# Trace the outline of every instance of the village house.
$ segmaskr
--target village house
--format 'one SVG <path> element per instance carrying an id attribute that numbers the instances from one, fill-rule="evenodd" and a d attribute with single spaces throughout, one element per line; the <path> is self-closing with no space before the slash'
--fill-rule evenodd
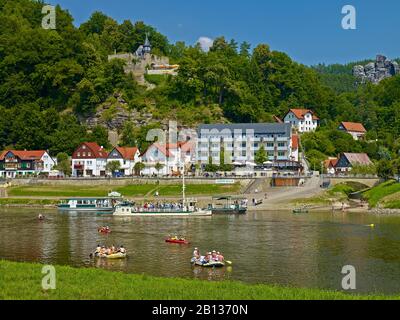
<path id="1" fill-rule="evenodd" d="M 335 169 L 335 174 L 346 174 L 350 173 L 353 167 L 357 165 L 362 166 L 368 166 L 373 164 L 369 157 L 366 153 L 343 153 L 338 157 L 337 162 L 334 167 Z"/>
<path id="2" fill-rule="evenodd" d="M 338 159 L 336 158 L 330 158 L 324 161 L 324 168 L 326 169 L 326 173 L 329 175 L 335 175 L 336 173 L 336 165 L 338 161 Z"/>
<path id="3" fill-rule="evenodd" d="M 316 130 L 319 124 L 319 118 L 315 115 L 313 111 L 306 109 L 290 109 L 284 118 L 284 122 L 290 124 L 300 133 L 312 132 Z"/>
<path id="4" fill-rule="evenodd" d="M 300 139 L 299 135 L 295 134 L 292 135 L 291 150 L 291 160 L 297 162 L 299 162 L 300 158 L 300 151 L 299 153 L 300 145 Z"/>
<path id="5" fill-rule="evenodd" d="M 339 128 L 338 129 L 345 132 L 349 134 L 353 137 L 354 140 L 359 140 L 364 138 L 367 132 L 367 131 L 363 125 L 364 124 L 359 123 L 347 122 L 342 122 L 339 126 Z"/>
<path id="6" fill-rule="evenodd" d="M 145 165 L 145 169 L 141 172 L 144 176 L 163 176 L 180 175 L 183 170 L 183 167 L 187 168 L 194 161 L 195 145 L 192 141 L 186 141 L 184 142 L 180 142 L 173 144 L 166 144 L 156 143 L 152 144 L 142 156 L 142 161 Z"/>
<path id="7" fill-rule="evenodd" d="M 75 150 L 72 156 L 72 176 L 77 177 L 102 177 L 106 176 L 106 166 L 107 162 L 108 154 L 103 147 L 94 142 L 84 142 Z"/>
<path id="8" fill-rule="evenodd" d="M 47 175 L 52 171 L 54 166 L 56 165 L 56 161 L 50 156 L 48 152 L 43 150 L 27 151 L 12 150 L 3 151 L 0 155 L 0 177 L 5 178 L 11 178 L 27 176 L 33 175 L 37 176 L 42 174 Z"/>
<path id="9" fill-rule="evenodd" d="M 120 163 L 120 168 L 116 174 L 123 176 L 131 176 L 135 175 L 135 167 L 136 163 L 141 162 L 141 157 L 139 149 L 135 147 L 116 147 L 108 154 L 107 163 L 116 161 Z"/>

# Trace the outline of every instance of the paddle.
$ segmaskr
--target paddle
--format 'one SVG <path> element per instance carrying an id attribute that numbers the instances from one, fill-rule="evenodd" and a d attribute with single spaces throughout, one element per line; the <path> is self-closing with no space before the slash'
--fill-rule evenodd
<path id="1" fill-rule="evenodd" d="M 231 265 L 234 264 L 230 261 L 225 261 L 227 265 Z"/>

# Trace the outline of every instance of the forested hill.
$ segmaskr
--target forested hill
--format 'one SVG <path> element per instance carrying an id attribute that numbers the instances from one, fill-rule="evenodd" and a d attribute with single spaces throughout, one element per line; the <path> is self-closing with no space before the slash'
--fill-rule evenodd
<path id="1" fill-rule="evenodd" d="M 73 26 L 73 18 L 68 12 L 57 7 L 57 30 L 44 30 L 41 26 L 43 4 L 37 1 L 23 0 L 0 0 L 0 18 L 2 22 L 0 32 L 0 150 L 7 147 L 33 149 L 48 149 L 55 154 L 62 151 L 70 153 L 83 140 L 93 140 L 107 146 L 107 130 L 100 126 L 88 131 L 83 120 L 94 113 L 98 107 L 105 103 L 113 104 L 117 92 L 127 103 L 126 108 L 152 114 L 154 123 L 150 127 L 168 119 L 177 120 L 184 125 L 222 121 L 243 122 L 271 121 L 273 115 L 282 116 L 292 107 L 303 107 L 313 109 L 321 119 L 323 128 L 336 127 L 339 121 L 362 121 L 372 136 L 382 138 L 391 150 L 400 126 L 400 77 L 388 79 L 376 86 L 368 85 L 352 90 L 334 90 L 321 76 L 324 68 L 311 68 L 295 62 L 287 54 L 273 50 L 266 44 L 260 44 L 252 50 L 250 44 L 217 38 L 209 52 L 203 52 L 199 46 L 188 46 L 181 42 L 172 44 L 154 28 L 141 22 L 125 21 L 121 23 L 99 12 L 94 13 L 89 20 L 78 27 Z M 169 56 L 172 62 L 181 64 L 178 76 L 161 79 L 155 89 L 149 90 L 138 85 L 131 76 L 124 74 L 122 60 L 108 61 L 107 55 L 116 52 L 134 52 L 144 41 L 147 32 L 155 54 Z M 120 131 L 123 145 L 133 145 L 137 143 L 143 149 L 143 136 L 147 127 L 139 128 L 128 121 Z"/>
<path id="2" fill-rule="evenodd" d="M 310 67 L 319 73 L 320 75 L 321 82 L 332 89 L 337 93 L 341 93 L 358 90 L 357 82 L 352 72 L 354 67 L 358 65 L 364 66 L 371 62 L 375 62 L 374 58 L 368 60 L 358 61 L 345 64 L 332 64 L 328 65 L 324 64 L 320 64 Z M 400 59 L 393 59 L 399 63 L 400 63 Z"/>

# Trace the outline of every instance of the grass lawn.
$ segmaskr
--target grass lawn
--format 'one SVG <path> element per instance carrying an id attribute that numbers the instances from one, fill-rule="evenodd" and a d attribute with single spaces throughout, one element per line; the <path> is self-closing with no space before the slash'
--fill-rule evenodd
<path id="1" fill-rule="evenodd" d="M 182 193 L 182 187 L 180 184 L 174 185 L 165 185 L 144 184 L 140 185 L 115 186 L 107 185 L 90 186 L 68 185 L 55 185 L 57 186 L 45 185 L 19 186 L 9 188 L 7 191 L 10 197 L 26 197 L 30 196 L 43 197 L 51 196 L 56 197 L 104 197 L 111 191 L 115 191 L 120 193 L 126 197 L 139 197 L 144 196 L 151 192 L 154 196 L 155 191 L 158 190 L 160 196 L 175 196 L 179 197 Z M 240 184 L 230 185 L 222 185 L 208 184 L 206 185 L 187 185 L 187 195 L 209 195 L 232 194 L 237 194 L 240 190 Z"/>
<path id="2" fill-rule="evenodd" d="M 30 206 L 28 205 L 36 206 L 57 205 L 58 201 L 57 200 L 41 199 L 33 199 L 13 198 L 0 198 L 0 205 L 19 205 Z"/>
<path id="3" fill-rule="evenodd" d="M 262 285 L 249 285 L 238 282 L 225 281 L 221 282 L 210 282 L 204 281 L 153 277 L 145 275 L 133 275 L 106 271 L 98 269 L 75 269 L 70 267 L 60 266 L 56 267 L 56 290 L 44 291 L 41 286 L 43 275 L 41 271 L 43 266 L 38 264 L 8 262 L 0 260 L 0 299 L 55 300 L 59 299 L 68 300 L 123 300 L 230 300 L 338 300 L 361 299 L 399 299 L 400 297 L 378 296 L 358 296 L 338 292 L 309 289 L 302 289 Z"/>
<path id="4" fill-rule="evenodd" d="M 237 194 L 240 190 L 240 184 L 228 185 L 205 184 L 207 185 L 186 185 L 186 194 L 190 196 L 199 195 L 217 195 L 215 196 L 222 195 L 227 195 L 225 194 L 233 195 Z M 174 196 L 182 194 L 182 185 L 162 185 L 164 186 L 159 186 L 158 191 L 161 197 L 164 196 Z"/>
<path id="5" fill-rule="evenodd" d="M 143 196 L 152 190 L 156 188 L 156 185 L 134 185 L 122 186 L 100 185 L 96 186 L 62 185 L 58 185 L 54 186 L 48 185 L 20 186 L 9 188 L 7 191 L 9 196 L 31 196 L 44 197 L 48 196 L 61 197 L 104 197 L 111 191 L 119 192 L 125 196 Z"/>
<path id="6" fill-rule="evenodd" d="M 364 196 L 368 201 L 371 207 L 376 207 L 380 203 L 387 208 L 400 208 L 400 184 L 392 180 L 381 184 L 375 187 L 364 193 Z"/>
<path id="7" fill-rule="evenodd" d="M 300 199 L 293 200 L 292 203 L 299 205 L 330 205 L 334 201 L 346 201 L 351 193 L 363 190 L 367 187 L 362 184 L 355 182 L 349 182 L 341 183 L 334 186 L 328 190 L 321 194 L 310 198 Z"/>

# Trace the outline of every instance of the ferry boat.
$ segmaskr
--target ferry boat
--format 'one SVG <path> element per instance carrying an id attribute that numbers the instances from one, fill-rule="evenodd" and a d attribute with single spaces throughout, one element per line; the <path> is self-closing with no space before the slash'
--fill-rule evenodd
<path id="1" fill-rule="evenodd" d="M 247 200 L 245 199 L 235 199 L 232 197 L 214 197 L 213 200 L 213 204 L 209 204 L 209 210 L 211 210 L 213 214 L 246 214 L 247 212 Z"/>
<path id="2" fill-rule="evenodd" d="M 194 216 L 212 216 L 212 210 L 207 210 L 201 209 L 196 206 L 197 201 L 193 200 L 188 200 L 182 202 L 177 206 L 169 204 L 163 204 L 156 206 L 152 207 L 138 206 L 131 204 L 120 204 L 116 206 L 114 212 L 114 216 L 136 217 L 145 216 L 172 216 L 176 217 L 181 216 L 185 217 Z"/>
<path id="3" fill-rule="evenodd" d="M 197 207 L 197 201 L 194 199 L 186 199 L 186 195 L 185 192 L 186 188 L 185 183 L 185 174 L 183 171 L 182 180 L 182 201 L 178 204 L 171 204 L 163 203 L 155 205 L 139 206 L 135 204 L 124 203 L 118 204 L 115 208 L 113 216 L 133 217 L 166 216 L 182 217 L 201 216 L 212 216 L 212 211 L 208 209 L 202 209 Z"/>
<path id="4" fill-rule="evenodd" d="M 112 214 L 115 206 L 118 200 L 117 198 L 113 197 L 106 197 L 102 198 L 96 197 L 88 197 L 86 198 L 73 198 L 62 200 L 58 206 L 58 210 L 63 211 L 88 212 L 96 212 L 107 213 Z"/>

